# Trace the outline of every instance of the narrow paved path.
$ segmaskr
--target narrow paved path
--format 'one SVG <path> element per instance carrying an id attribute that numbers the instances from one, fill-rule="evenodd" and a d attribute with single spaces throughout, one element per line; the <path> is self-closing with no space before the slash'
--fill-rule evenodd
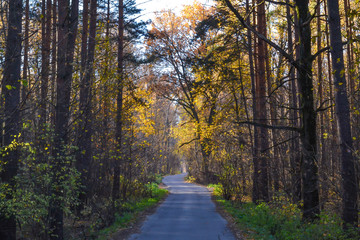
<path id="1" fill-rule="evenodd" d="M 184 182 L 185 173 L 180 175 L 168 176 L 163 179 L 163 183 L 169 187 L 170 194 L 153 215 L 149 216 L 141 228 L 141 234 L 132 234 L 128 240 L 235 240 L 234 236 L 226 226 L 227 222 L 216 212 L 214 203 L 211 200 L 209 191 L 204 187 Z"/>

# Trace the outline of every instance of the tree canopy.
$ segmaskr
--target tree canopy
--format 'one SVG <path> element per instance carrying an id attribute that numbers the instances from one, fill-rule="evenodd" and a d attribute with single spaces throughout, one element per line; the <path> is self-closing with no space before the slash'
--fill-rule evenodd
<path id="1" fill-rule="evenodd" d="M 152 182 L 157 181 L 161 175 L 188 172 L 188 178 L 203 184 L 220 184 L 222 197 L 235 202 L 253 202 L 260 205 L 283 201 L 301 210 L 304 222 L 315 222 L 325 213 L 340 215 L 345 229 L 358 228 L 359 183 L 360 89 L 360 43 L 360 6 L 358 0 L 318 0 L 248 1 L 218 0 L 206 5 L 196 1 L 178 11 L 160 8 L 150 22 L 141 21 L 142 8 L 133 0 L 118 1 L 106 0 L 53 0 L 31 1 L 0 1 L 0 58 L 1 90 L 0 227 L 0 239 L 70 239 L 79 237 L 75 226 L 87 223 L 86 233 L 108 226 L 136 200 L 152 195 Z"/>

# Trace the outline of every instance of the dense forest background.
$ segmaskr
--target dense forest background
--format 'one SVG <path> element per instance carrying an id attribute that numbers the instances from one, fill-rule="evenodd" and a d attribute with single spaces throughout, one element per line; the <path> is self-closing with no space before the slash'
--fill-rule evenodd
<path id="1" fill-rule="evenodd" d="M 201 183 L 221 183 L 224 198 L 236 201 L 270 202 L 277 198 L 301 207 L 304 221 L 315 221 L 322 210 L 341 215 L 345 228 L 358 227 L 360 120 L 360 20 L 360 5 L 358 0 L 291 0 L 275 1 L 251 0 L 241 1 L 219 0 L 208 6 L 195 2 L 179 12 L 160 9 L 151 23 L 142 21 L 140 8 L 134 0 L 41 0 L 0 0 L 0 64 L 1 84 L 0 235 L 1 239 L 25 238 L 34 239 L 69 239 L 69 227 L 85 219 L 94 219 L 97 229 L 113 223 L 115 213 L 122 211 L 121 203 L 150 194 L 148 185 L 160 175 L 187 171 L 191 179 Z"/>

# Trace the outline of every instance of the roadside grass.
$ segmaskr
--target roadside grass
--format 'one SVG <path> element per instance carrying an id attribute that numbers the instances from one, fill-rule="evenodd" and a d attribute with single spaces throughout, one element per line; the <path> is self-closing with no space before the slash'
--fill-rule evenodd
<path id="1" fill-rule="evenodd" d="M 131 224 L 135 222 L 140 215 L 147 210 L 155 206 L 159 202 L 168 194 L 168 190 L 159 188 L 158 183 L 150 183 L 146 185 L 146 187 L 150 194 L 150 197 L 134 200 L 122 203 L 119 207 L 121 210 L 121 214 L 117 213 L 115 215 L 115 219 L 114 223 L 110 226 L 101 230 L 95 234 L 98 240 L 104 240 L 108 239 L 113 234 L 122 229 L 128 228 Z M 159 182 L 158 178 L 156 182 Z"/>
<path id="2" fill-rule="evenodd" d="M 230 214 L 234 220 L 236 224 L 248 239 L 281 240 L 346 240 L 353 240 L 360 239 L 358 235 L 354 232 L 343 232 L 340 216 L 330 213 L 322 212 L 319 217 L 319 220 L 313 223 L 306 223 L 301 220 L 301 209 L 296 205 L 291 203 L 280 197 L 267 204 L 261 203 L 257 205 L 249 202 L 245 203 L 238 203 L 222 199 L 222 190 L 221 185 L 209 185 L 213 190 L 214 198 L 226 212 Z"/>

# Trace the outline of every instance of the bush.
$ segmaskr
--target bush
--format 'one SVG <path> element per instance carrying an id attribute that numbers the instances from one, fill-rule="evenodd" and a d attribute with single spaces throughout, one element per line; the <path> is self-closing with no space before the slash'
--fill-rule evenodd
<path id="1" fill-rule="evenodd" d="M 64 173 L 61 177 L 61 182 L 54 184 L 52 178 L 54 174 L 53 166 L 54 158 L 49 154 L 40 161 L 38 158 L 38 154 L 32 146 L 28 143 L 21 143 L 18 147 L 21 154 L 18 173 L 14 180 L 15 185 L 11 187 L 6 183 L 0 182 L 0 214 L 5 216 L 8 215 L 14 215 L 19 226 L 19 231 L 17 235 L 28 238 L 46 238 L 49 230 L 49 205 L 53 197 L 51 189 L 60 188 L 63 192 L 62 196 L 58 197 L 62 204 L 62 209 L 67 217 L 72 214 L 72 210 L 76 205 L 78 201 L 78 197 L 81 187 L 79 183 L 80 174 L 73 166 L 75 161 L 72 147 L 66 146 L 63 161 L 64 161 L 63 172 Z M 1 152 L 4 154 L 5 150 Z"/>
<path id="2" fill-rule="evenodd" d="M 195 177 L 188 175 L 185 177 L 185 181 L 192 183 L 196 182 L 197 180 Z"/>
<path id="3" fill-rule="evenodd" d="M 333 214 L 324 212 L 319 216 L 319 220 L 313 223 L 306 223 L 301 220 L 301 211 L 297 205 L 282 201 L 277 200 L 268 204 L 262 203 L 256 205 L 252 203 L 242 203 L 244 204 L 234 203 L 220 198 L 221 190 L 220 192 L 214 188 L 214 192 L 217 196 L 217 200 L 224 208 L 228 212 L 233 216 L 238 226 L 247 232 L 255 239 L 299 240 L 306 240 L 310 239 L 315 240 L 328 240 L 332 239 L 336 240 L 347 239 L 357 239 L 355 234 L 352 235 L 343 231 L 341 219 L 337 216 Z M 349 237 L 350 235 L 355 237 Z"/>
<path id="4" fill-rule="evenodd" d="M 221 196 L 222 198 L 223 194 L 223 188 L 221 184 L 210 184 L 209 183 L 208 188 L 211 188 L 213 190 L 213 194 L 216 196 Z"/>
<path id="5" fill-rule="evenodd" d="M 168 191 L 164 189 L 160 189 L 156 183 L 150 183 L 145 185 L 145 188 L 151 193 L 151 197 L 146 197 L 139 200 L 130 201 L 124 202 L 120 204 L 121 214 L 117 213 L 115 218 L 115 222 L 109 227 L 102 230 L 98 233 L 93 235 L 99 235 L 98 239 L 108 239 L 110 234 L 114 233 L 120 229 L 128 227 L 131 223 L 135 221 L 136 217 L 142 212 L 149 208 L 153 207 L 156 204 L 162 199 L 164 198 Z"/>

